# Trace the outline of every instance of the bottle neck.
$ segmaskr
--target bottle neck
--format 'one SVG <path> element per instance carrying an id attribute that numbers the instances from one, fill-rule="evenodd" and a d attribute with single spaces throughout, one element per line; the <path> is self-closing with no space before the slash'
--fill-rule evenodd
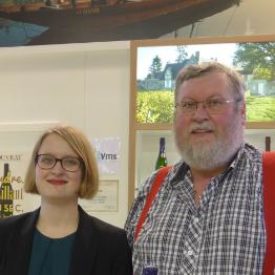
<path id="1" fill-rule="evenodd" d="M 159 154 L 161 154 L 165 153 L 165 142 L 162 140 L 160 143 L 159 150 Z"/>
<path id="2" fill-rule="evenodd" d="M 163 157 L 165 156 L 165 150 L 160 150 L 159 155 Z"/>

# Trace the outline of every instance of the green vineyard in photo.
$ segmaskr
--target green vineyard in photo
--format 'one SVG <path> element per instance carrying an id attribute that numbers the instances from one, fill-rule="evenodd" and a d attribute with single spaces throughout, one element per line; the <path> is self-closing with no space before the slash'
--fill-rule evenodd
<path id="1" fill-rule="evenodd" d="M 258 122 L 271 121 L 275 121 L 275 96 L 258 97 L 256 96 L 249 96 L 246 98 L 247 114 L 247 121 L 250 122 Z"/>

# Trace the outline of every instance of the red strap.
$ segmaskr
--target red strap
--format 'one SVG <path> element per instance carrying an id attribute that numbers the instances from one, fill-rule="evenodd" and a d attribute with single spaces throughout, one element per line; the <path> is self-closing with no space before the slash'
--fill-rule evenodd
<path id="1" fill-rule="evenodd" d="M 168 166 L 161 168 L 158 172 L 153 183 L 150 191 L 147 196 L 145 204 L 140 216 L 136 227 L 135 236 L 135 240 L 137 240 L 139 234 L 147 217 L 147 215 L 154 199 L 156 196 L 160 188 L 160 187 L 164 181 L 164 179 L 170 170 L 171 168 L 171 166 Z"/>
<path id="2" fill-rule="evenodd" d="M 265 152 L 263 155 L 263 173 L 264 187 L 263 191 L 264 199 L 264 212 L 266 228 L 267 238 L 267 243 L 265 259 L 264 264 L 263 275 L 274 275 L 275 265 L 275 202 L 275 152 Z"/>

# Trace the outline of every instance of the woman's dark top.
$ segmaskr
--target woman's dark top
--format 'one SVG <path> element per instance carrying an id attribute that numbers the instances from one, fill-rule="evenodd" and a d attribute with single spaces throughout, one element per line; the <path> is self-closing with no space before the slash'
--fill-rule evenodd
<path id="1" fill-rule="evenodd" d="M 70 260 L 69 275 L 132 275 L 131 249 L 128 244 L 125 231 L 89 215 L 79 206 L 79 222 L 78 226 L 71 250 L 72 254 Z M 31 212 L 6 218 L 0 220 L 0 275 L 30 275 L 30 261 L 32 256 L 34 236 L 39 215 L 40 209 Z"/>
<path id="2" fill-rule="evenodd" d="M 75 233 L 69 235 L 62 238 L 50 238 L 44 235 L 37 230 L 35 230 L 32 248 L 30 263 L 29 268 L 28 275 L 68 275 L 71 259 L 73 242 L 75 237 Z"/>

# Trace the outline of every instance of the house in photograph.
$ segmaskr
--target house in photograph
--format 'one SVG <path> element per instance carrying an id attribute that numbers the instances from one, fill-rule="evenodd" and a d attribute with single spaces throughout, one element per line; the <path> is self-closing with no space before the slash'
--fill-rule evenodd
<path id="1" fill-rule="evenodd" d="M 248 95 L 253 96 L 258 96 L 262 97 L 267 96 L 275 96 L 275 83 L 274 79 L 273 81 L 257 77 L 254 73 L 253 71 L 244 70 L 240 69 L 241 70 L 238 70 L 243 77 L 245 81 L 247 91 Z"/>
<path id="2" fill-rule="evenodd" d="M 167 63 L 162 71 L 159 72 L 154 74 L 148 74 L 148 76 L 143 80 L 139 80 L 137 84 L 139 90 L 169 90 L 173 91 L 175 87 L 175 80 L 180 70 L 187 66 L 191 64 L 198 64 L 200 60 L 200 56 L 199 52 L 197 52 L 189 58 L 187 58 L 180 62 L 171 63 Z"/>

